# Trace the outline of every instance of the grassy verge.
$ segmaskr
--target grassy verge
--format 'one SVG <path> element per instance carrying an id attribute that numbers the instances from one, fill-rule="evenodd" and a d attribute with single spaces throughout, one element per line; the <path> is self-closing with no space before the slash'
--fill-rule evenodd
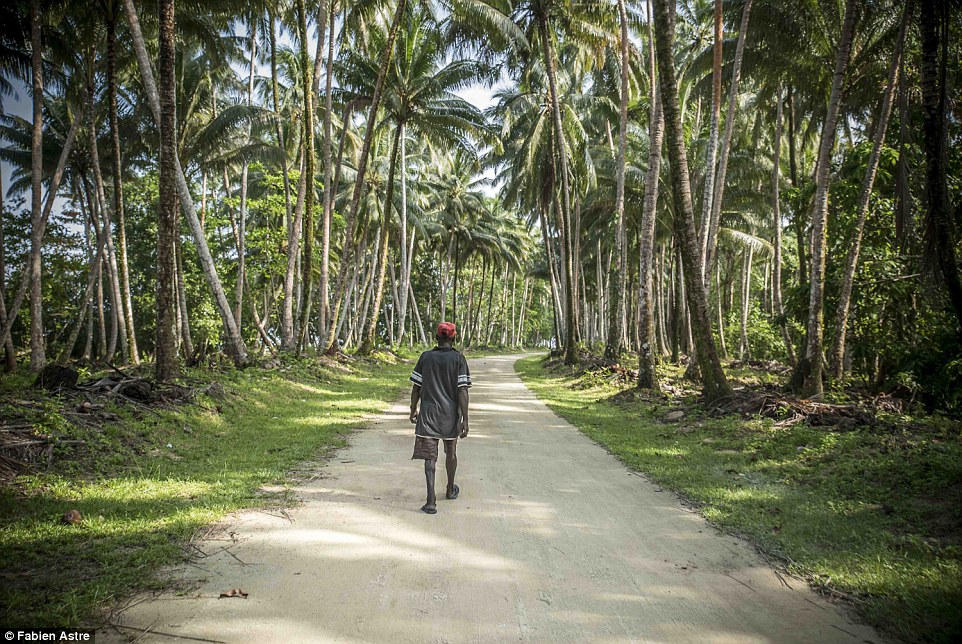
<path id="1" fill-rule="evenodd" d="M 113 409 L 122 419 L 99 430 L 87 430 L 65 423 L 53 400 L 34 412 L 46 429 L 86 442 L 81 451 L 56 455 L 51 472 L 19 479 L 14 488 L 0 488 L 0 622 L 11 626 L 76 625 L 95 618 L 94 610 L 138 589 L 157 583 L 155 574 L 159 567 L 185 557 L 181 546 L 195 531 L 237 509 L 287 503 L 285 496 L 263 494 L 263 485 L 283 481 L 295 464 L 341 446 L 363 415 L 382 410 L 399 395 L 411 365 L 359 362 L 350 366 L 297 364 L 269 371 L 255 369 L 225 373 L 192 372 L 191 379 L 220 382 L 226 392 L 215 399 L 202 395 L 195 404 L 150 413 Z M 80 525 L 60 525 L 59 518 L 73 508 L 84 516 Z M 7 387 L 7 404 L 15 404 L 16 392 Z"/>
<path id="2" fill-rule="evenodd" d="M 906 641 L 951 642 L 962 637 L 962 443 L 959 424 L 937 419 L 903 419 L 903 431 L 876 431 L 866 428 L 843 432 L 800 424 L 779 428 L 770 419 L 711 418 L 699 413 L 693 400 L 687 401 L 684 419 L 671 423 L 664 419 L 673 408 L 663 398 L 648 398 L 622 393 L 628 386 L 613 386 L 600 379 L 584 378 L 572 371 L 546 370 L 541 356 L 520 360 L 516 366 L 526 384 L 553 409 L 630 466 L 690 499 L 712 523 L 746 537 L 822 590 L 851 600 L 867 621 Z"/>

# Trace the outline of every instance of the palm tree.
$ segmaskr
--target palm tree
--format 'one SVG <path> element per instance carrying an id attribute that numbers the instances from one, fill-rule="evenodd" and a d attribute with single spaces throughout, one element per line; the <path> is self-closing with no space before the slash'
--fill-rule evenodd
<path id="1" fill-rule="evenodd" d="M 823 314 L 828 206 L 828 190 L 831 155 L 834 146 L 844 80 L 849 62 L 858 2 L 854 0 L 846 0 L 828 109 L 822 130 L 815 176 L 815 195 L 812 211 L 812 255 L 806 349 L 797 366 L 793 381 L 801 384 L 801 393 L 808 397 L 822 396 L 823 390 Z"/>
<path id="2" fill-rule="evenodd" d="M 109 124 L 111 135 L 111 150 L 113 166 L 113 185 L 112 208 L 116 220 L 120 281 L 123 299 L 123 315 L 129 346 L 130 359 L 135 363 L 139 363 L 139 357 L 130 286 L 122 178 L 123 172 L 118 111 L 116 43 L 116 28 L 120 10 L 118 0 L 106 0 L 103 6 L 105 14 L 106 30 L 106 72 Z"/>
<path id="3" fill-rule="evenodd" d="M 382 46 L 381 60 L 368 114 L 366 130 L 360 154 L 346 225 L 347 234 L 343 246 L 334 298 L 334 307 L 330 317 L 328 331 L 326 335 L 330 343 L 327 351 L 334 351 L 337 347 L 336 333 L 343 293 L 347 285 L 346 279 L 347 271 L 353 257 L 353 245 L 351 235 L 361 202 L 365 174 L 381 101 L 384 84 L 390 62 L 394 54 L 394 45 L 406 5 L 406 0 L 399 0 L 393 16 L 388 34 Z"/>
<path id="4" fill-rule="evenodd" d="M 750 15 L 753 0 L 745 0 L 743 8 L 730 86 L 730 92 L 724 132 L 719 153 L 717 169 L 710 167 L 706 168 L 707 173 L 717 173 L 712 182 L 711 209 L 708 218 L 703 222 L 702 263 L 703 276 L 706 283 L 714 260 L 715 248 L 717 244 L 717 229 L 720 219 L 733 132 L 734 128 L 739 84 Z"/>
<path id="5" fill-rule="evenodd" d="M 30 370 L 36 372 L 42 370 L 46 363 L 45 346 L 42 318 L 41 256 L 43 231 L 42 208 L 42 186 L 43 84 L 42 33 L 40 0 L 30 0 L 30 19 L 33 117 L 32 136 L 32 157 L 31 174 L 32 178 L 31 217 L 31 250 L 29 263 L 31 324 L 30 331 Z"/>
<path id="6" fill-rule="evenodd" d="M 871 197 L 893 103 L 901 62 L 903 45 L 912 8 L 912 2 L 907 2 L 892 54 L 887 83 L 883 95 L 881 109 L 873 128 L 875 134 L 872 148 L 865 169 L 857 206 L 857 222 L 847 255 L 844 274 L 836 310 L 835 333 L 829 361 L 831 376 L 838 381 L 843 375 L 846 331 L 856 269 L 858 264 L 863 232 L 869 208 L 869 202 Z"/>
<path id="7" fill-rule="evenodd" d="M 704 286 L 702 267 L 699 261 L 698 239 L 695 225 L 687 159 L 678 100 L 678 91 L 673 58 L 674 16 L 668 5 L 668 0 L 654 0 L 656 57 L 662 106 L 664 113 L 669 154 L 677 231 L 681 252 L 685 262 L 685 278 L 686 294 L 691 315 L 692 334 L 706 398 L 711 402 L 732 395 L 721 366 L 712 336 L 707 307 L 707 296 Z"/>
<path id="8" fill-rule="evenodd" d="M 949 3 L 935 0 L 921 0 L 920 27 L 922 50 L 921 70 L 924 146 L 926 161 L 926 182 L 929 194 L 928 206 L 925 214 L 931 259 L 938 267 L 948 291 L 949 297 L 960 326 L 959 333 L 962 338 L 962 286 L 955 254 L 955 237 L 952 224 L 953 218 L 946 173 L 945 139 L 947 98 L 946 70 L 948 63 Z"/>
<path id="9" fill-rule="evenodd" d="M 656 72 L 653 21 L 648 21 L 650 96 L 651 104 L 650 113 L 648 165 L 645 182 L 644 204 L 640 224 L 639 260 L 640 304 L 638 338 L 639 365 L 638 388 L 658 389 L 658 382 L 656 370 L 655 329 L 654 256 L 656 216 L 659 188 L 662 149 L 664 134 L 664 117 Z"/>
<path id="10" fill-rule="evenodd" d="M 221 283 L 202 227 L 196 211 L 188 183 L 176 153 L 174 159 L 177 196 L 186 215 L 195 243 L 203 272 L 213 295 L 215 304 L 227 334 L 228 349 L 235 363 L 239 366 L 245 366 L 249 360 L 246 345 L 234 320 L 233 313 Z M 124 0 L 124 6 L 144 87 L 155 122 L 160 125 L 161 117 L 160 100 L 136 10 L 132 0 Z"/>
<path id="11" fill-rule="evenodd" d="M 781 158 L 781 141 L 783 137 L 783 100 L 780 86 L 776 95 L 776 117 L 773 147 L 772 184 L 772 198 L 773 258 L 772 293 L 774 312 L 778 319 L 786 349 L 786 354 L 790 362 L 795 362 L 794 348 L 785 315 L 781 286 L 782 278 L 782 245 L 781 234 L 782 224 L 780 188 L 781 178 L 780 168 Z M 718 332 L 723 333 L 721 327 Z"/>
<path id="12" fill-rule="evenodd" d="M 302 306 L 301 329 L 301 338 L 306 337 L 310 316 L 313 279 L 314 218 L 315 176 L 315 146 L 313 64 L 308 54 L 307 41 L 307 17 L 304 0 L 296 0 L 297 9 L 303 98 L 304 104 L 303 139 L 305 147 L 304 156 L 304 170 L 300 177 L 304 198 L 303 214 L 304 244 L 302 267 L 302 281 L 306 303 Z M 325 4 L 322 0 L 320 10 L 325 15 Z M 324 36 L 322 26 L 321 41 Z M 302 342 L 298 341 L 296 345 L 300 346 Z M 296 245 L 291 244 L 292 248 L 296 249 Z M 295 348 L 288 345 L 288 349 Z"/>
<path id="13" fill-rule="evenodd" d="M 162 381 L 178 376 L 180 370 L 177 345 L 177 326 L 175 284 L 176 265 L 175 242 L 179 227 L 177 206 L 176 177 L 178 170 L 176 162 L 176 87 L 175 64 L 175 13 L 174 0 L 161 0 L 159 4 L 159 70 L 160 90 L 159 99 L 161 146 L 157 248 L 157 326 L 155 348 L 155 371 L 157 380 Z"/>
<path id="14" fill-rule="evenodd" d="M 628 18 L 624 0 L 618 0 L 618 7 L 620 22 L 620 37 L 619 41 L 621 72 L 621 84 L 619 112 L 619 128 L 616 179 L 616 209 L 617 225 L 616 244 L 617 248 L 615 268 L 616 284 L 616 291 L 609 314 L 608 340 L 605 349 L 605 356 L 610 359 L 616 358 L 621 351 L 624 334 L 626 277 L 625 272 L 627 268 L 627 247 L 624 198 L 625 188 L 625 161 L 628 119 L 629 83 L 629 45 Z"/>

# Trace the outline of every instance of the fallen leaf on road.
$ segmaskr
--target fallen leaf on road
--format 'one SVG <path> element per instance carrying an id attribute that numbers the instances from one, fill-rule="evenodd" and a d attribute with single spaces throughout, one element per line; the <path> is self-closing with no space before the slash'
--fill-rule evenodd
<path id="1" fill-rule="evenodd" d="M 240 588 L 233 588 L 228 591 L 220 594 L 219 598 L 224 598 L 241 597 L 246 599 L 248 597 L 248 593 L 244 591 Z"/>

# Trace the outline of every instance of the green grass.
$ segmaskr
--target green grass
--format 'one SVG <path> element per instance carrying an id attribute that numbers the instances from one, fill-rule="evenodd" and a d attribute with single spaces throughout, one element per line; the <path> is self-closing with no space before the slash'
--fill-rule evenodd
<path id="1" fill-rule="evenodd" d="M 344 445 L 346 436 L 360 424 L 363 415 L 385 409 L 402 392 L 411 364 L 359 362 L 349 368 L 301 363 L 269 371 L 254 369 L 224 373 L 192 372 L 191 379 L 218 380 L 228 392 L 220 401 L 203 396 L 199 402 L 156 414 L 131 415 L 122 411 L 124 418 L 100 431 L 77 428 L 58 417 L 56 400 L 30 412 L 50 431 L 88 442 L 77 454 L 59 453 L 52 472 L 18 479 L 16 489 L 0 488 L 0 622 L 12 626 L 63 626 L 97 622 L 96 610 L 134 591 L 164 583 L 155 576 L 160 567 L 184 559 L 183 543 L 196 531 L 235 510 L 290 502 L 287 494 L 265 494 L 262 486 L 287 480 L 294 465 Z M 79 510 L 85 519 L 78 525 L 60 525 L 59 518 L 69 509 Z M 0 387 L 0 391 L 15 392 L 15 387 Z"/>
<path id="2" fill-rule="evenodd" d="M 744 536 L 821 590 L 849 598 L 867 621 L 907 641 L 942 642 L 958 641 L 962 634 L 962 443 L 959 424 L 940 419 L 903 419 L 899 431 L 869 429 L 841 432 L 799 424 L 779 428 L 769 419 L 710 418 L 698 412 L 692 400 L 681 423 L 662 421 L 672 407 L 663 399 L 618 394 L 624 389 L 606 384 L 599 378 L 581 378 L 571 371 L 547 371 L 540 356 L 520 360 L 516 366 L 526 384 L 553 409 L 634 469 L 689 498 L 706 518 L 722 528 Z"/>

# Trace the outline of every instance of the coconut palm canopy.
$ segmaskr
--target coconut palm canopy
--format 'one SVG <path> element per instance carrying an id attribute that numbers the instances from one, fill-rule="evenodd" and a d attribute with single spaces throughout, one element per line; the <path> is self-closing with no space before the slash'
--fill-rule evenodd
<path id="1" fill-rule="evenodd" d="M 715 0 L 532 0 L 175 2 L 171 0 L 13 0 L 0 8 L 0 156 L 4 169 L 0 251 L 0 321 L 8 369 L 21 360 L 35 371 L 52 359 L 155 364 L 159 378 L 221 352 L 240 366 L 270 354 L 357 351 L 430 343 L 436 322 L 455 321 L 466 346 L 551 346 L 572 363 L 594 347 L 612 359 L 637 354 L 641 386 L 657 387 L 657 362 L 688 360 L 710 398 L 731 393 L 719 365 L 726 358 L 777 360 L 795 365 L 794 385 L 805 394 L 820 394 L 827 381 L 856 377 L 873 383 L 930 381 L 940 405 L 957 405 L 958 369 L 962 317 L 958 233 L 960 225 L 959 6 L 954 2 Z M 490 93 L 490 105 L 476 106 L 465 96 Z"/>

